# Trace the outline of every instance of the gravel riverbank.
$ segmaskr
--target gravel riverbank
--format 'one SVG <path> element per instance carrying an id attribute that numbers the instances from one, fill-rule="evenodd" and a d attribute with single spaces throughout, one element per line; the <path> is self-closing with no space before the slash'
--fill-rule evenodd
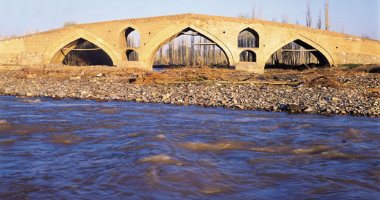
<path id="1" fill-rule="evenodd" d="M 329 84 L 331 79 L 320 78 L 304 81 L 310 77 L 297 74 L 278 74 L 267 76 L 245 74 L 245 77 L 251 77 L 249 81 L 245 78 L 245 82 L 229 82 L 218 80 L 184 82 L 137 84 L 135 80 L 131 81 L 131 74 L 123 76 L 107 75 L 107 72 L 85 76 L 86 72 L 75 72 L 71 74 L 65 73 L 68 77 L 43 75 L 29 71 L 16 70 L 14 71 L 1 71 L 0 78 L 0 94 L 35 97 L 71 98 L 90 99 L 102 101 L 128 101 L 175 104 L 180 105 L 196 105 L 208 107 L 221 107 L 246 110 L 281 111 L 293 113 L 308 113 L 328 115 L 347 115 L 380 117 L 380 82 L 378 74 L 352 74 L 344 76 L 334 76 L 333 85 Z M 273 79 L 277 81 L 289 81 L 289 84 L 270 84 Z M 138 74 L 132 76 L 143 77 Z"/>

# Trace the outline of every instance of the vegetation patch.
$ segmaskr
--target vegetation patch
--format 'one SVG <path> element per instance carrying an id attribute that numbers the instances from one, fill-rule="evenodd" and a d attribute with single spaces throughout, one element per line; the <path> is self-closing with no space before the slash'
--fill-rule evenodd
<path id="1" fill-rule="evenodd" d="M 340 66 L 347 69 L 353 69 L 358 67 L 362 65 L 359 64 L 344 64 Z"/>

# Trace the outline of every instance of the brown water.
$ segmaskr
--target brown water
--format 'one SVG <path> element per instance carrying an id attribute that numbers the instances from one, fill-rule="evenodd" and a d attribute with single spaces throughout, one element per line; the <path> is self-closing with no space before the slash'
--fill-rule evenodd
<path id="1" fill-rule="evenodd" d="M 0 199 L 192 199 L 379 199 L 380 192 L 380 119 L 359 117 L 328 117 L 313 115 L 290 115 L 282 113 L 273 113 L 190 107 L 183 107 L 155 104 L 124 103 L 120 102 L 101 103 L 90 101 L 39 99 L 26 99 L 11 97 L 0 97 Z"/>

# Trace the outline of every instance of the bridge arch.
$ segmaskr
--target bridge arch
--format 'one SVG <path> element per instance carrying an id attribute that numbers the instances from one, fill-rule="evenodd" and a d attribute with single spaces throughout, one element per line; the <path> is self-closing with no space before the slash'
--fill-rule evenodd
<path id="1" fill-rule="evenodd" d="M 246 28 L 239 33 L 238 38 L 238 47 L 241 48 L 259 48 L 260 40 L 260 38 L 258 32 L 251 28 Z"/>
<path id="2" fill-rule="evenodd" d="M 202 35 L 204 37 L 217 44 L 217 45 L 225 54 L 230 65 L 232 65 L 236 63 L 232 53 L 231 51 L 225 43 L 220 39 L 219 38 L 208 31 L 201 28 L 195 25 L 190 25 L 188 26 L 179 26 L 175 28 L 169 28 L 162 31 L 158 34 L 151 40 L 152 46 L 151 50 L 147 56 L 148 56 L 150 66 L 154 67 L 153 66 L 156 53 L 160 48 L 164 46 L 164 44 L 178 37 L 185 30 L 186 30 L 190 29 L 195 31 Z"/>
<path id="3" fill-rule="evenodd" d="M 120 38 L 120 44 L 122 49 L 131 48 L 140 48 L 141 38 L 140 31 L 134 27 L 130 26 L 121 31 Z"/>
<path id="4" fill-rule="evenodd" d="M 139 61 L 139 54 L 134 50 L 128 50 L 127 49 L 126 54 L 127 61 L 133 62 L 134 61 Z"/>
<path id="5" fill-rule="evenodd" d="M 271 48 L 267 52 L 264 57 L 263 56 L 265 62 L 269 60 L 272 55 L 277 51 L 286 45 L 293 42 L 296 42 L 300 44 L 300 46 L 305 46 L 307 47 L 316 49 L 318 51 L 313 53 L 317 58 L 322 60 L 322 61 L 326 62 L 327 65 L 334 66 L 335 62 L 333 58 L 329 52 L 323 47 L 319 45 L 319 44 L 308 38 L 301 35 L 297 35 L 299 36 L 289 38 L 275 45 Z"/>
<path id="6" fill-rule="evenodd" d="M 240 53 L 240 62 L 255 62 L 257 61 L 257 57 L 255 52 L 250 50 L 246 50 Z"/>
<path id="7" fill-rule="evenodd" d="M 111 46 L 106 43 L 99 37 L 93 34 L 88 32 L 81 29 L 79 30 L 75 30 L 68 34 L 64 37 L 56 42 L 48 48 L 45 52 L 44 62 L 47 64 L 55 64 L 62 63 L 62 60 L 63 62 L 65 56 L 62 52 L 63 48 L 80 39 L 83 39 L 95 45 L 105 52 L 110 58 L 113 64 L 114 65 L 118 65 L 117 53 L 116 52 Z"/>

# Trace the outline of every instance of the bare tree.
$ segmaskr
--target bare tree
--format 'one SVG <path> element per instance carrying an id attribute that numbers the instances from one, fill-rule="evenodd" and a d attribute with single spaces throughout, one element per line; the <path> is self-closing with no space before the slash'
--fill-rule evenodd
<path id="1" fill-rule="evenodd" d="M 195 37 L 193 36 L 191 36 L 191 45 L 190 43 L 191 47 L 190 46 L 191 50 L 191 57 L 190 55 L 191 63 L 190 61 L 191 64 L 189 65 L 194 66 L 195 64 L 195 44 L 194 46 L 195 42 Z"/>
<path id="2" fill-rule="evenodd" d="M 160 66 L 164 67 L 166 66 L 170 67 L 189 66 L 224 66 L 224 67 L 228 64 L 228 60 L 225 54 L 220 47 L 207 38 L 194 31 L 190 31 L 185 34 L 178 37 L 174 39 L 160 48 L 156 54 L 154 64 Z"/>
<path id="3" fill-rule="evenodd" d="M 78 23 L 71 21 L 67 22 L 65 22 L 63 26 L 64 27 L 68 27 L 76 25 Z"/>
<path id="4" fill-rule="evenodd" d="M 322 29 L 322 19 L 321 12 L 320 12 L 318 17 L 317 26 L 318 29 Z"/>
<path id="5" fill-rule="evenodd" d="M 371 37 L 370 36 L 366 34 L 362 34 L 362 36 L 361 37 L 366 39 L 370 39 Z"/>
<path id="6" fill-rule="evenodd" d="M 253 5 L 252 12 L 251 18 L 253 19 L 256 19 L 256 14 L 257 16 L 256 11 L 256 10 L 254 6 Z"/>
<path id="7" fill-rule="evenodd" d="M 241 13 L 237 16 L 240 18 L 247 19 L 251 18 L 250 17 L 249 13 L 245 14 L 244 13 Z"/>
<path id="8" fill-rule="evenodd" d="M 173 63 L 173 55 L 174 47 L 173 42 L 170 42 L 169 45 L 169 50 L 168 48 L 169 53 L 168 51 L 169 57 L 169 65 L 172 65 Z"/>
<path id="9" fill-rule="evenodd" d="M 4 36 L 0 35 L 0 40 L 4 40 L 11 39 L 18 37 L 17 35 L 13 34 L 12 35 Z"/>
<path id="10" fill-rule="evenodd" d="M 284 23 L 288 23 L 288 19 L 287 15 L 283 15 L 282 18 L 281 22 Z"/>
<path id="11" fill-rule="evenodd" d="M 312 17 L 310 5 L 310 0 L 309 0 L 307 5 L 306 20 L 306 25 L 307 27 L 311 27 L 312 25 Z"/>

